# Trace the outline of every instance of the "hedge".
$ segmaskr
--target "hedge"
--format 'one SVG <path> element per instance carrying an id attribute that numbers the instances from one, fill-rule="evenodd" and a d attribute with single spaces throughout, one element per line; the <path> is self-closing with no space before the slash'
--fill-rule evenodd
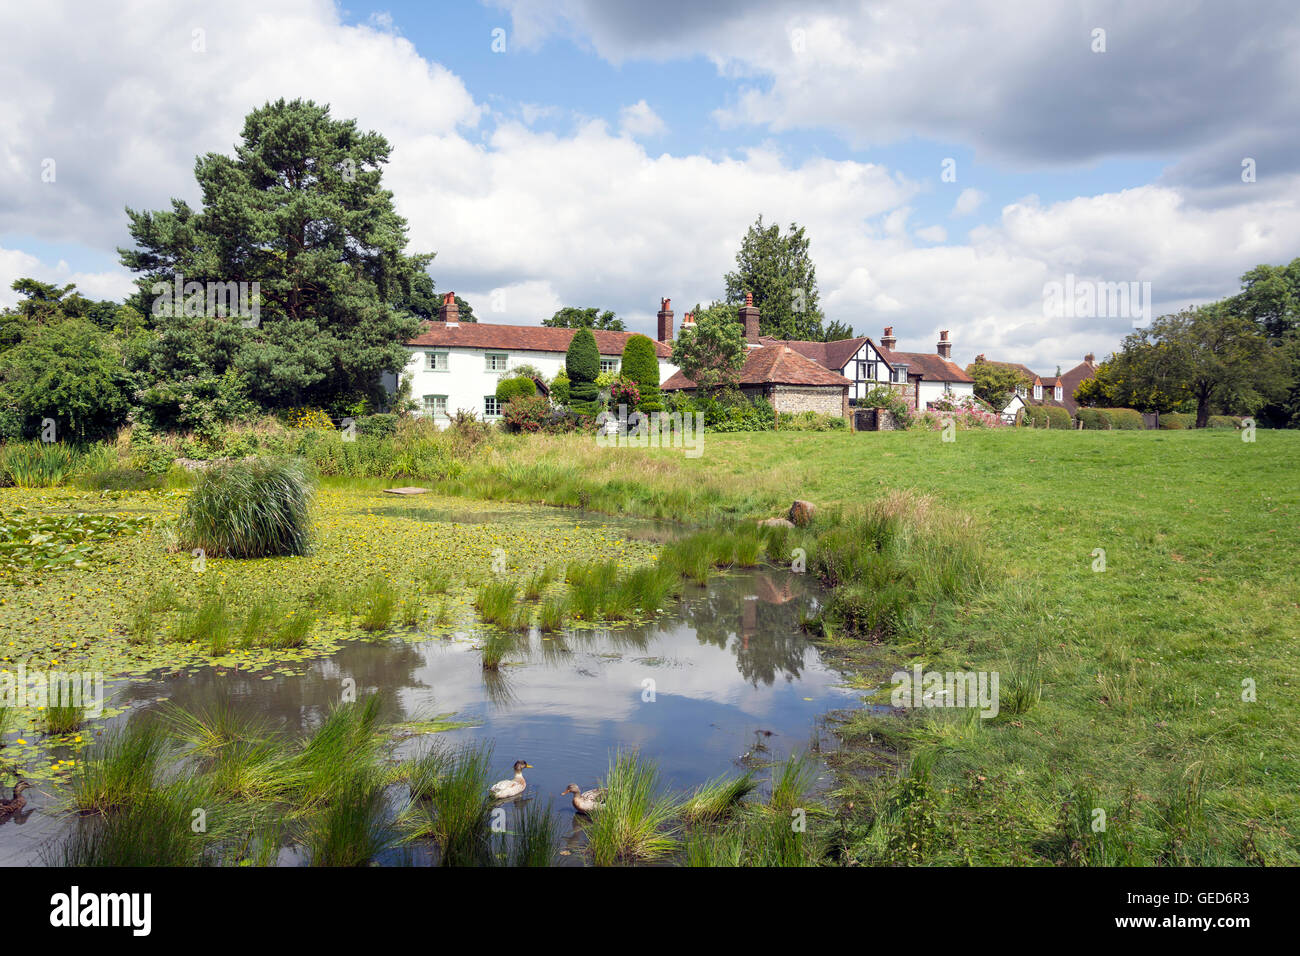
<path id="1" fill-rule="evenodd" d="M 1104 409 L 1093 408 L 1080 408 L 1077 413 L 1077 417 L 1085 430 L 1105 430 L 1111 428 L 1111 419 Z"/>
<path id="2" fill-rule="evenodd" d="M 1183 413 L 1162 413 L 1159 417 L 1159 427 L 1162 429 L 1189 429 L 1195 427 L 1195 415 Z"/>
<path id="3" fill-rule="evenodd" d="M 1049 405 L 1037 406 L 1031 405 L 1024 408 L 1023 420 L 1026 425 L 1039 428 L 1070 429 L 1074 427 L 1072 419 L 1067 410 L 1058 406 Z"/>
<path id="4" fill-rule="evenodd" d="M 1241 420 L 1234 416 L 1220 415 L 1212 415 L 1208 417 L 1207 427 L 1212 428 L 1238 428 Z"/>
<path id="5" fill-rule="evenodd" d="M 1110 408 L 1104 410 L 1110 418 L 1112 428 L 1118 430 L 1143 430 L 1145 425 L 1142 413 L 1134 409 L 1126 408 Z"/>

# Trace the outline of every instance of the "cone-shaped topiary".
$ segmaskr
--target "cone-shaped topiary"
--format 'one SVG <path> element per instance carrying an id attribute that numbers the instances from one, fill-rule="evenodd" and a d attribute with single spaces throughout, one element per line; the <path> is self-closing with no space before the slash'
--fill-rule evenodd
<path id="1" fill-rule="evenodd" d="M 636 382 L 640 395 L 639 409 L 643 411 L 662 411 L 659 388 L 659 366 L 654 342 L 645 335 L 634 335 L 628 339 L 623 351 L 621 367 L 622 374 Z"/>
<path id="2" fill-rule="evenodd" d="M 566 354 L 566 371 L 569 381 L 569 406 L 577 411 L 595 412 L 600 389 L 594 383 L 600 372 L 600 357 L 594 336 L 589 328 L 579 328 L 574 334 Z"/>

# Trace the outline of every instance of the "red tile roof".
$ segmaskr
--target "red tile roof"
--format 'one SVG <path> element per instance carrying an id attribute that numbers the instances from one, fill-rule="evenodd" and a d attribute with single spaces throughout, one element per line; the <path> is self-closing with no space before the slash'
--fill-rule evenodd
<path id="1" fill-rule="evenodd" d="M 739 375 L 739 385 L 783 384 L 787 385 L 845 387 L 852 384 L 848 379 L 796 351 L 788 345 L 773 340 L 773 343 L 750 349 Z M 661 385 L 662 390 L 695 389 L 695 383 L 678 371 Z"/>
<path id="2" fill-rule="evenodd" d="M 827 342 L 792 340 L 780 340 L 768 337 L 761 337 L 760 342 L 764 345 L 785 345 L 802 355 L 815 361 L 829 369 L 836 370 L 843 369 L 865 342 L 870 341 L 868 337 L 858 337 Z"/>
<path id="3" fill-rule="evenodd" d="M 914 353 L 889 350 L 881 348 L 881 355 L 892 365 L 904 362 L 909 365 L 908 372 L 909 376 L 920 372 L 923 381 L 971 383 L 973 379 L 954 363 L 933 353 Z"/>
<path id="4" fill-rule="evenodd" d="M 1073 396 L 1075 390 L 1081 382 L 1095 376 L 1098 367 L 1093 363 L 1086 360 L 1063 374 L 1060 378 L 1062 388 L 1063 402 L 1073 415 L 1077 413 L 1078 405 Z"/>
<path id="5" fill-rule="evenodd" d="M 462 323 L 449 327 L 442 321 L 427 321 L 424 326 L 424 332 L 405 343 L 413 347 L 461 347 L 523 351 L 566 352 L 575 329 L 483 323 Z M 638 333 L 592 330 L 600 354 L 608 356 L 621 355 L 628 339 Z M 671 358 L 671 347 L 661 342 L 655 342 L 656 353 L 661 359 Z"/>

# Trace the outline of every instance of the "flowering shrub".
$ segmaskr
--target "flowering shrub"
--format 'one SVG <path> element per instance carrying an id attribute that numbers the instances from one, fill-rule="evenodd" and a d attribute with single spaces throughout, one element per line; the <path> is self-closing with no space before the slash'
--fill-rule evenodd
<path id="1" fill-rule="evenodd" d="M 980 408 L 958 408 L 954 410 L 936 410 L 933 406 L 937 403 L 930 403 L 930 408 L 913 418 L 908 427 L 917 430 L 935 430 L 942 429 L 947 421 L 953 421 L 958 429 L 963 430 L 998 427 L 1004 424 L 998 415 Z"/>
<path id="2" fill-rule="evenodd" d="M 538 432 L 552 418 L 550 404 L 547 398 L 537 395 L 520 395 L 508 402 L 503 409 L 503 424 L 508 432 Z"/>
<path id="3" fill-rule="evenodd" d="M 615 407 L 621 404 L 634 409 L 640 404 L 641 398 L 640 390 L 636 382 L 626 377 L 621 376 L 609 385 L 611 399 L 610 406 Z"/>
<path id="4" fill-rule="evenodd" d="M 323 409 L 307 407 L 294 407 L 281 412 L 281 416 L 288 427 L 299 429 L 325 429 L 330 430 L 335 427 L 329 415 Z"/>

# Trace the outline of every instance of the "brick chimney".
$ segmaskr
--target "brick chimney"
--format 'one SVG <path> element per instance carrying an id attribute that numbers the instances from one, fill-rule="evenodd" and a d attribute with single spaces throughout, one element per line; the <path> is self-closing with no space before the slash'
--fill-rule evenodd
<path id="1" fill-rule="evenodd" d="M 445 323 L 446 327 L 451 328 L 458 327 L 459 307 L 455 300 L 454 292 L 448 292 L 444 294 L 443 300 L 438 312 L 439 320 Z"/>
<path id="2" fill-rule="evenodd" d="M 882 347 L 889 351 L 893 351 L 896 345 L 897 340 L 893 334 L 893 327 L 885 327 L 884 332 L 880 343 Z"/>
<path id="3" fill-rule="evenodd" d="M 949 339 L 949 330 L 943 330 L 940 334 L 940 339 L 937 345 L 937 351 L 939 356 L 946 360 L 951 360 L 952 343 Z"/>
<path id="4" fill-rule="evenodd" d="M 691 327 L 695 326 L 695 316 L 693 312 L 685 312 L 683 319 L 682 328 Z"/>
<path id="5" fill-rule="evenodd" d="M 660 310 L 657 315 L 657 339 L 661 342 L 671 342 L 674 334 L 674 314 L 671 308 L 670 298 L 662 298 Z"/>
<path id="6" fill-rule="evenodd" d="M 760 314 L 759 308 L 753 305 L 752 292 L 746 292 L 745 303 L 739 310 L 739 317 L 744 329 L 747 343 L 752 346 L 759 346 Z"/>
<path id="7" fill-rule="evenodd" d="M 1087 364 L 1092 365 L 1095 361 L 1095 357 L 1094 353 L 1089 352 L 1084 356 L 1084 360 Z"/>

